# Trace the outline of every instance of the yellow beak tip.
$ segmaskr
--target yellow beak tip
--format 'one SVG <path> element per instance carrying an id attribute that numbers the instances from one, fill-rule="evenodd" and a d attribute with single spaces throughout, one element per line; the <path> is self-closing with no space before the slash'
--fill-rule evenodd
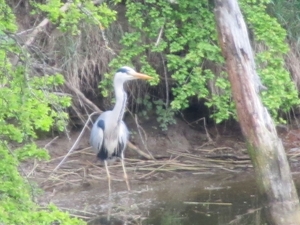
<path id="1" fill-rule="evenodd" d="M 153 79 L 153 77 L 151 77 L 145 74 L 139 73 L 135 73 L 137 74 L 133 75 L 139 79 L 143 79 L 146 80 Z"/>

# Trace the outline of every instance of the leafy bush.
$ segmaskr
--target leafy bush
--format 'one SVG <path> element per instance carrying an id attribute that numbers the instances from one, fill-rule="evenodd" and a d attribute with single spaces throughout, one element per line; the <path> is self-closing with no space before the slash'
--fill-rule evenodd
<path id="1" fill-rule="evenodd" d="M 271 2 L 269 0 L 259 1 L 253 4 L 251 0 L 244 0 L 240 3 L 247 20 L 248 25 L 254 35 L 254 40 L 257 46 L 262 44 L 263 48 L 257 52 L 256 57 L 257 70 L 261 78 L 263 83 L 268 89 L 267 91 L 261 93 L 264 105 L 268 108 L 272 115 L 277 121 L 284 122 L 278 113 L 279 111 L 288 112 L 292 106 L 298 105 L 300 103 L 297 90 L 295 85 L 292 81 L 289 73 L 285 67 L 284 57 L 287 53 L 289 49 L 288 45 L 285 40 L 287 36 L 286 32 L 280 25 L 277 20 L 266 13 L 266 4 Z"/>
<path id="2" fill-rule="evenodd" d="M 50 205 L 45 209 L 40 209 L 38 205 L 33 201 L 33 188 L 19 173 L 18 168 L 20 160 L 31 158 L 44 159 L 50 158 L 45 150 L 38 148 L 33 141 L 37 136 L 37 132 L 42 131 L 49 131 L 53 125 L 59 130 L 63 130 L 67 122 L 68 116 L 64 109 L 70 105 L 70 97 L 58 96 L 54 91 L 57 86 L 63 84 L 64 80 L 62 75 L 58 75 L 38 77 L 32 75 L 29 54 L 15 42 L 12 35 L 16 30 L 15 18 L 11 10 L 4 0 L 0 0 L 1 17 L 0 24 L 0 109 L 0 210 L 0 224 L 16 224 L 20 225 L 37 224 L 84 224 L 84 222 L 58 210 L 55 206 Z M 13 66 L 10 62 L 10 58 L 19 57 L 19 63 Z M 18 150 L 11 147 L 17 144 L 19 146 Z"/>
<path id="3" fill-rule="evenodd" d="M 82 23 L 94 24 L 99 26 L 103 29 L 107 27 L 115 18 L 116 11 L 112 10 L 104 3 L 100 4 L 100 6 L 96 6 L 92 1 L 76 0 L 65 3 L 60 0 L 50 0 L 45 4 L 32 2 L 35 7 L 35 11 L 32 13 L 37 13 L 40 11 L 44 12 L 49 19 L 50 19 L 52 23 L 57 24 L 59 29 L 64 32 L 69 32 L 75 35 L 80 33 L 79 25 Z M 67 10 L 63 11 L 60 10 L 64 4 L 67 4 Z"/>
<path id="4" fill-rule="evenodd" d="M 126 15 L 131 26 L 128 32 L 124 33 L 121 42 L 123 47 L 118 56 L 109 64 L 114 70 L 121 65 L 125 64 L 130 65 L 134 64 L 140 66 L 142 70 L 157 78 L 158 74 L 154 72 L 160 68 L 153 59 L 162 55 L 167 72 L 173 79 L 171 90 L 173 98 L 169 106 L 158 104 L 157 117 L 164 128 L 169 124 L 164 115 L 171 117 L 179 110 L 187 108 L 191 99 L 196 98 L 205 102 L 211 110 L 211 116 L 218 123 L 236 116 L 234 104 L 231 98 L 230 84 L 225 71 L 217 73 L 213 71 L 214 67 L 222 68 L 224 61 L 217 40 L 216 28 L 213 11 L 213 6 L 207 1 L 201 1 L 193 0 L 189 1 L 179 0 L 175 1 L 153 0 L 138 1 L 128 0 L 126 4 Z M 291 80 L 288 72 L 284 67 L 284 56 L 287 52 L 288 46 L 285 42 L 286 32 L 279 24 L 276 19 L 267 14 L 266 5 L 271 2 L 267 0 L 258 1 L 244 0 L 239 2 L 253 37 L 253 43 L 264 46 L 264 50 L 258 52 L 256 56 L 257 69 L 264 85 L 268 87 L 267 91 L 261 93 L 263 101 L 275 119 L 282 122 L 278 113 L 280 110 L 286 112 L 299 103 L 296 88 Z M 109 86 L 111 82 L 111 75 L 107 75 L 100 85 L 104 97 L 108 95 Z M 209 89 L 209 84 L 215 86 Z"/>
<path id="5" fill-rule="evenodd" d="M 272 0 L 274 1 L 269 1 L 270 4 L 266 5 L 268 6 L 268 10 L 270 14 L 276 17 L 281 25 L 286 29 L 289 39 L 298 44 L 299 44 L 300 31 L 299 27 L 300 21 L 299 15 L 300 11 L 300 2 L 297 0 L 292 0 L 288 1 L 284 0 Z"/>

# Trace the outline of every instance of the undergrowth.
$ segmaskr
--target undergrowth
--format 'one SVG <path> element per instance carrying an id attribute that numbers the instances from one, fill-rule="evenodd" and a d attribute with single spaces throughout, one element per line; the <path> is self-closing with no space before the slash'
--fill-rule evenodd
<path id="1" fill-rule="evenodd" d="M 176 112 L 187 108 L 191 99 L 196 98 L 204 102 L 211 110 L 211 116 L 218 123 L 225 121 L 232 117 L 236 118 L 235 108 L 231 96 L 230 84 L 225 70 L 215 73 L 214 68 L 224 66 L 224 61 L 217 40 L 216 28 L 213 11 L 213 6 L 207 1 L 187 1 L 179 0 L 175 2 L 146 0 L 142 2 L 128 0 L 126 4 L 126 15 L 131 27 L 130 32 L 124 33 L 121 42 L 123 47 L 119 54 L 110 64 L 111 68 L 116 69 L 120 64 L 137 65 L 145 72 L 156 78 L 160 76 L 155 72 L 159 68 L 156 63 L 151 60 L 160 54 L 164 55 L 163 59 L 166 66 L 165 70 L 170 74 L 173 80 L 171 88 L 172 99 L 159 100 L 156 96 L 152 97 L 154 111 L 162 129 L 167 129 L 168 125 L 172 124 Z M 289 73 L 284 66 L 284 57 L 288 50 L 288 45 L 285 41 L 286 32 L 280 25 L 275 18 L 267 14 L 266 7 L 271 1 L 254 1 L 242 0 L 240 4 L 251 33 L 254 37 L 252 41 L 256 45 L 264 46 L 263 50 L 258 52 L 255 58 L 258 72 L 264 85 L 269 89 L 261 93 L 262 100 L 277 122 L 285 122 L 278 112 L 289 112 L 293 106 L 299 104 L 296 88 L 291 79 Z M 100 87 L 104 96 L 108 95 L 111 83 L 111 74 L 107 74 Z M 212 84 L 215 88 L 210 88 L 208 84 Z M 146 102 L 141 99 L 141 103 Z M 161 104 L 170 102 L 170 104 Z M 159 104 L 155 104 L 158 100 Z"/>
<path id="2" fill-rule="evenodd" d="M 28 180 L 21 175 L 18 169 L 22 160 L 31 159 L 44 160 L 49 158 L 47 151 L 37 147 L 34 141 L 38 136 L 38 132 L 48 131 L 53 127 L 57 130 L 63 130 L 68 122 L 68 115 L 64 110 L 71 105 L 70 97 L 58 95 L 55 89 L 64 82 L 63 76 L 59 74 L 54 75 L 34 76 L 34 71 L 31 64 L 32 60 L 30 54 L 17 43 L 14 35 L 17 29 L 14 15 L 4 0 L 0 0 L 0 8 L 1 12 L 0 17 L 0 75 L 0 184 L 0 224 L 15 224 L 19 225 L 38 224 L 57 224 L 74 225 L 85 224 L 81 220 L 71 217 L 68 213 L 60 211 L 57 207 L 51 204 L 46 207 L 41 208 L 34 200 L 38 191 Z M 16 59 L 17 63 L 11 64 L 12 59 Z"/>

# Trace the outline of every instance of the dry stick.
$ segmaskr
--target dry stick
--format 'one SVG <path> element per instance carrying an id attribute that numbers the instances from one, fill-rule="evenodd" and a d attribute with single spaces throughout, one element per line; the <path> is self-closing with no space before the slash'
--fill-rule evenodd
<path id="1" fill-rule="evenodd" d="M 49 176 L 50 177 L 62 164 L 75 148 L 77 144 L 83 135 L 85 130 L 88 125 L 89 121 L 90 121 L 92 116 L 96 114 L 99 114 L 99 112 L 93 112 L 93 113 L 89 115 L 88 119 L 83 128 L 81 132 L 75 142 L 71 148 L 68 152 L 63 159 L 56 167 L 51 173 Z"/>
<path id="2" fill-rule="evenodd" d="M 94 111 L 94 113 L 101 113 L 102 111 L 92 102 L 87 98 L 85 96 L 80 90 L 73 86 L 68 82 L 65 82 L 65 85 L 79 97 L 82 101 Z"/>
<path id="3" fill-rule="evenodd" d="M 228 223 L 229 225 L 232 224 L 237 224 L 237 222 L 242 220 L 244 216 L 249 216 L 247 215 L 253 214 L 257 212 L 262 210 L 262 207 L 255 209 L 250 209 L 245 213 L 244 214 L 236 215 L 236 218 L 232 220 Z"/>
<path id="4" fill-rule="evenodd" d="M 157 40 L 155 44 L 155 47 L 158 46 L 158 45 L 160 42 L 161 37 L 163 32 L 164 26 L 164 24 L 163 24 L 160 30 Z"/>
<path id="5" fill-rule="evenodd" d="M 184 204 L 193 205 L 213 205 L 226 206 L 230 206 L 233 204 L 231 203 L 225 203 L 209 202 L 183 202 Z"/>
<path id="6" fill-rule="evenodd" d="M 289 155 L 291 159 L 299 156 L 300 154 L 300 153 L 296 153 L 295 155 L 295 153 L 293 154 L 289 153 L 291 154 L 287 154 L 288 157 Z"/>
<path id="7" fill-rule="evenodd" d="M 231 162 L 224 160 L 209 159 L 193 155 L 192 154 L 178 153 L 178 155 L 189 158 L 198 160 L 206 162 L 211 162 L 225 164 L 230 164 Z M 171 150 L 168 150 L 169 153 L 176 154 L 176 152 L 172 152 Z"/>
<path id="8" fill-rule="evenodd" d="M 142 179 L 146 177 L 151 175 L 157 171 L 160 171 L 163 167 L 167 165 L 167 163 L 166 163 L 162 165 L 157 168 L 153 169 L 152 171 L 148 173 L 143 175 L 144 176 L 139 177 L 139 179 Z"/>
<path id="9" fill-rule="evenodd" d="M 213 142 L 212 138 L 210 136 L 208 131 L 206 127 L 206 121 L 205 117 L 203 117 L 194 121 L 189 123 L 184 117 L 182 113 L 181 113 L 183 120 L 189 125 L 194 124 L 192 123 L 197 123 L 198 121 L 203 120 L 204 126 L 206 133 L 208 141 L 209 142 Z"/>
<path id="10" fill-rule="evenodd" d="M 199 122 L 197 121 L 203 120 L 205 131 L 209 142 L 212 142 L 213 141 L 209 134 L 209 133 L 206 127 L 206 120 L 204 116 L 203 118 L 201 118 L 195 121 L 195 122 Z"/>
<path id="11" fill-rule="evenodd" d="M 33 174 L 35 170 L 39 165 L 36 161 L 36 158 L 34 161 L 34 165 L 32 169 L 26 176 L 27 178 L 31 176 L 31 174 Z"/>
<path id="12" fill-rule="evenodd" d="M 205 152 L 209 152 L 209 153 L 214 151 L 223 150 L 231 150 L 234 148 L 228 147 L 219 147 L 211 149 L 201 149 L 201 147 L 196 148 L 193 150 L 196 150 Z"/>
<path id="13" fill-rule="evenodd" d="M 162 54 L 159 55 L 161 55 L 163 67 L 165 79 L 166 95 L 166 101 L 165 106 L 166 108 L 169 107 L 169 86 L 167 74 L 167 70 L 166 66 L 164 62 L 164 59 Z"/>
<path id="14" fill-rule="evenodd" d="M 25 42 L 24 47 L 26 47 L 32 44 L 34 41 L 36 37 L 42 30 L 45 26 L 49 24 L 50 20 L 47 18 L 46 18 L 36 27 L 35 27 L 32 33 L 30 38 Z M 60 9 L 61 12 L 63 12 L 67 11 L 72 2 L 66 2 Z M 99 3 L 96 1 L 92 3 L 95 3 L 93 4 Z"/>
<path id="15" fill-rule="evenodd" d="M 147 159 L 153 159 L 153 155 L 152 157 L 138 148 L 133 144 L 130 142 L 128 142 L 127 145 L 129 148 L 135 151 L 140 155 L 146 158 Z"/>
<path id="16" fill-rule="evenodd" d="M 33 31 L 30 38 L 26 41 L 24 47 L 26 47 L 30 45 L 34 42 L 35 39 L 39 32 L 40 33 L 42 31 L 43 27 L 44 27 L 51 21 L 47 18 L 45 18 Z M 64 4 L 60 9 L 61 12 L 65 12 L 69 7 L 71 3 L 69 2 L 68 2 Z"/>
<path id="17" fill-rule="evenodd" d="M 135 116 L 135 120 L 138 131 L 143 144 L 150 157 L 150 159 L 156 160 L 155 159 L 151 153 L 150 153 L 143 137 L 141 133 L 141 131 L 143 132 L 145 137 L 147 137 L 146 134 L 146 133 L 143 128 L 139 125 L 138 120 L 136 114 Z"/>
<path id="18" fill-rule="evenodd" d="M 75 154 L 81 153 L 82 154 L 95 155 L 92 153 L 85 153 L 84 151 L 92 147 L 88 147 L 83 149 L 82 149 L 70 154 L 70 155 Z M 53 158 L 46 162 L 49 163 L 53 161 L 57 160 L 64 157 L 64 155 L 58 157 L 54 158 Z"/>
<path id="19" fill-rule="evenodd" d="M 59 136 L 57 136 L 44 146 L 45 149 L 47 149 L 47 147 L 53 143 L 56 139 L 58 139 Z"/>
<path id="20" fill-rule="evenodd" d="M 161 61 L 163 65 L 164 74 L 165 78 L 166 94 L 166 102 L 165 104 L 166 108 L 169 107 L 169 86 L 168 82 L 167 71 L 164 61 L 163 55 L 161 53 L 160 55 L 162 59 L 162 61 Z M 156 47 L 159 43 L 161 38 L 161 36 L 163 32 L 164 25 L 163 25 L 160 30 L 160 32 L 157 40 L 155 45 Z"/>
<path id="21" fill-rule="evenodd" d="M 148 166 L 149 167 L 139 167 L 138 171 L 139 170 L 154 170 L 156 171 L 163 170 L 167 171 L 172 170 L 184 169 L 185 170 L 196 170 L 201 169 L 201 167 L 187 164 L 179 163 L 175 161 L 176 162 L 172 162 L 175 160 L 171 160 L 161 164 L 166 167 L 167 168 L 162 169 L 160 165 L 160 167 L 156 168 Z M 157 163 L 153 165 L 150 166 L 156 166 L 162 163 Z"/>
<path id="22" fill-rule="evenodd" d="M 83 210 L 78 210 L 73 208 L 59 207 L 60 209 L 71 212 L 77 212 L 83 214 L 90 214 L 92 216 L 98 216 L 98 214 L 91 212 L 90 212 Z"/>
<path id="23" fill-rule="evenodd" d="M 104 40 L 105 46 L 112 55 L 116 55 L 116 54 L 109 46 L 109 42 L 104 32 L 104 27 L 103 27 L 101 22 L 86 8 L 81 7 L 81 5 L 77 6 L 82 10 L 82 12 L 86 14 L 88 17 L 92 17 L 98 24 L 100 29 L 103 40 Z M 100 3 L 97 1 L 92 2 L 95 4 Z"/>
<path id="24" fill-rule="evenodd" d="M 155 159 L 149 152 L 147 148 L 147 150 L 149 154 L 146 153 L 141 150 L 136 146 L 129 141 L 128 141 L 127 145 L 128 147 L 136 152 L 142 156 L 149 160 L 154 159 Z M 129 111 L 129 112 L 133 118 L 133 114 Z M 141 137 L 142 141 L 143 141 L 142 135 Z M 138 126 L 137 124 L 137 128 L 139 128 Z M 145 145 L 144 141 L 143 144 Z M 139 129 L 138 130 L 139 132 Z M 140 135 L 140 132 L 139 133 Z"/>
<path id="25" fill-rule="evenodd" d="M 65 172 L 63 172 L 58 175 L 57 175 L 54 177 L 53 178 L 54 181 L 56 179 L 57 180 L 64 177 L 65 176 L 72 175 L 76 175 L 76 176 L 80 175 L 78 174 L 81 170 L 82 172 L 82 168 L 78 168 L 80 169 L 76 169 L 75 171 Z"/>

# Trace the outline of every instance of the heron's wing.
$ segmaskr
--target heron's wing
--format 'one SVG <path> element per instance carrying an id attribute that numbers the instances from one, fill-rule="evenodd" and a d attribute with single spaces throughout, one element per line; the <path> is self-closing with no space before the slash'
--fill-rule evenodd
<path id="1" fill-rule="evenodd" d="M 129 132 L 127 127 L 125 123 L 123 122 L 125 121 L 121 121 L 120 128 L 120 136 L 119 136 L 121 141 L 126 145 L 129 137 Z"/>
<path id="2" fill-rule="evenodd" d="M 90 143 L 93 148 L 94 152 L 98 154 L 101 149 L 103 144 L 104 134 L 105 127 L 104 118 L 100 116 L 96 121 L 93 126 L 91 132 L 90 139 Z"/>
<path id="3" fill-rule="evenodd" d="M 122 120 L 120 124 L 119 135 L 119 139 L 118 144 L 119 142 L 118 146 L 119 154 L 122 158 L 123 157 L 123 153 L 126 147 L 128 139 L 129 133 L 127 127 L 123 121 Z"/>

